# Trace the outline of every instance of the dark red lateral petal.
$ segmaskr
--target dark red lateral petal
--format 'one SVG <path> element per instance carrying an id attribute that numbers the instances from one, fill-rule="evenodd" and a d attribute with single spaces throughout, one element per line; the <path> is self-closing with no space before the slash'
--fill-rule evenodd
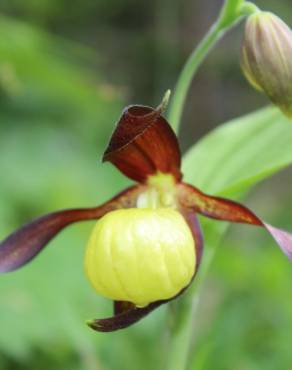
<path id="1" fill-rule="evenodd" d="M 263 227 L 268 231 L 285 254 L 292 260 L 292 233 L 280 229 L 268 224 L 263 221 L 250 210 L 246 207 L 234 201 L 223 198 L 205 194 L 198 189 L 188 184 L 181 183 L 178 186 L 179 201 L 181 206 L 194 211 L 210 218 L 226 221 L 249 224 Z"/>
<path id="2" fill-rule="evenodd" d="M 54 236 L 67 226 L 78 221 L 94 220 L 99 218 L 110 211 L 119 208 L 129 208 L 135 205 L 137 196 L 142 190 L 143 186 L 133 186 L 102 205 L 94 208 L 74 209 L 64 210 L 52 213 L 36 219 L 20 228 L 0 243 L 0 272 L 7 272 L 12 271 L 24 265 L 36 256 Z"/>
<path id="3" fill-rule="evenodd" d="M 161 115 L 161 108 L 155 109 L 144 106 L 134 105 L 126 108 L 118 122 L 103 157 L 103 161 L 110 161 L 124 174 L 135 181 L 144 182 L 148 176 L 159 172 L 172 174 L 178 180 L 182 179 L 180 170 L 181 158 L 178 142 L 175 134 L 166 120 Z"/>
<path id="4" fill-rule="evenodd" d="M 203 235 L 199 221 L 196 215 L 193 211 L 191 211 L 184 209 L 186 210 L 181 210 L 181 213 L 185 219 L 189 226 L 193 236 L 195 244 L 196 258 L 196 268 L 194 276 L 195 276 L 198 271 L 199 266 L 201 261 L 203 250 Z"/>

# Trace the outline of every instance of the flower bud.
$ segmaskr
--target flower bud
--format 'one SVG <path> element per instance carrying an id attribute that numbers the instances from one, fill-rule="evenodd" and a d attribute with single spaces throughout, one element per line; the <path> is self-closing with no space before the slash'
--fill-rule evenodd
<path id="1" fill-rule="evenodd" d="M 97 292 L 104 296 L 117 301 L 129 301 L 140 307 L 159 300 L 169 299 L 178 293 L 189 284 L 194 274 L 196 261 L 194 240 L 190 229 L 183 217 L 179 212 L 169 208 L 157 209 L 123 209 L 110 212 L 98 221 L 90 237 L 85 256 L 85 270 L 88 278 Z"/>
<path id="2" fill-rule="evenodd" d="M 249 82 L 257 89 L 266 93 L 270 100 L 280 108 L 285 115 L 292 119 L 292 31 L 279 17 L 269 12 L 258 11 L 250 16 L 246 22 L 244 38 L 242 46 L 241 65 L 244 73 Z"/>

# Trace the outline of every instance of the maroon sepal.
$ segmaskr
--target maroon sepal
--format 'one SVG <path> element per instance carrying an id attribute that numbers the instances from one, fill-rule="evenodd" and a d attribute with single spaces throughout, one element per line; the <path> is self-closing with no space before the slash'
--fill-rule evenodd
<path id="1" fill-rule="evenodd" d="M 136 307 L 135 306 L 133 303 L 125 301 L 114 301 L 113 307 L 114 309 L 114 315 L 118 315 L 119 314 L 130 310 Z"/>
<path id="2" fill-rule="evenodd" d="M 175 296 L 166 300 L 162 300 L 151 303 L 147 306 L 140 308 L 129 302 L 114 302 L 114 310 L 115 316 L 103 319 L 97 319 L 88 321 L 87 324 L 93 329 L 100 332 L 110 332 L 129 327 L 142 319 L 155 309 L 162 305 L 171 301 L 182 295 L 192 282 L 198 270 L 201 258 L 203 247 L 203 239 L 200 226 L 197 217 L 193 212 L 184 209 L 179 211 L 181 212 L 191 229 L 194 239 L 197 256 L 196 269 L 193 277 L 190 283 Z"/>
<path id="3" fill-rule="evenodd" d="M 137 197 L 143 188 L 143 186 L 134 186 L 127 189 L 109 201 L 98 207 L 92 208 L 64 210 L 46 215 L 35 220 L 25 225 L 13 233 L 0 243 L 0 272 L 7 272 L 12 271 L 24 265 L 36 256 L 55 235 L 67 226 L 78 221 L 92 220 L 100 218 L 109 211 L 119 208 L 130 208 L 135 206 Z"/>
<path id="4" fill-rule="evenodd" d="M 207 195 L 191 185 L 180 183 L 178 192 L 180 204 L 186 208 L 194 211 L 210 218 L 226 221 L 249 224 L 263 227 L 270 233 L 273 238 L 290 260 L 292 260 L 292 234 L 286 231 L 274 227 L 264 222 L 250 210 L 246 207 L 234 201 L 219 197 Z"/>
<path id="5" fill-rule="evenodd" d="M 141 308 L 136 307 L 132 309 L 125 311 L 114 316 L 109 318 L 92 320 L 87 322 L 88 326 L 96 331 L 103 332 L 110 332 L 119 330 L 130 326 L 137 322 L 147 315 L 152 311 L 161 305 L 168 302 L 168 301 L 160 301 L 154 302 L 145 307 Z"/>
<path id="6" fill-rule="evenodd" d="M 181 159 L 180 151 L 177 139 L 175 134 L 166 120 L 162 117 L 160 108 L 154 109 L 150 107 L 134 105 L 126 108 L 117 124 L 103 157 L 103 161 L 110 161 L 124 174 L 135 181 L 144 182 L 148 176 L 156 173 L 159 171 L 163 173 L 170 173 L 179 181 L 181 177 L 180 167 Z"/>

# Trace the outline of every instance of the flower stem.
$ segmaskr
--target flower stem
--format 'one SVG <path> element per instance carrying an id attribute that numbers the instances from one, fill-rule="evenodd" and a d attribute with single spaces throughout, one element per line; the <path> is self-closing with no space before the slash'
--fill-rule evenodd
<path id="1" fill-rule="evenodd" d="M 240 10 L 244 0 L 226 0 L 216 21 L 205 36 L 191 54 L 185 64 L 179 76 L 174 92 L 169 111 L 168 118 L 175 132 L 178 132 L 180 124 L 182 113 L 189 88 L 195 74 L 199 67 L 213 47 L 221 38 L 225 33 L 228 30 L 241 18 L 242 14 Z"/>
<path id="2" fill-rule="evenodd" d="M 210 265 L 213 259 L 215 252 L 215 248 L 207 250 L 204 256 L 204 260 L 194 283 L 190 287 L 181 300 L 173 303 L 170 307 L 171 311 L 170 316 L 174 316 L 172 325 L 170 329 L 171 331 L 170 344 L 168 350 L 169 357 L 168 355 L 166 370 L 185 370 L 187 367 L 188 358 L 194 326 L 193 322 L 197 308 L 199 303 L 199 299 L 202 287 Z"/>
<path id="3" fill-rule="evenodd" d="M 176 370 L 180 369 L 184 370 L 186 368 L 187 364 L 189 348 L 189 339 L 191 338 L 192 330 L 192 322 L 193 314 L 196 310 L 199 299 L 198 295 L 194 295 L 193 299 L 190 305 L 186 303 L 188 302 L 184 302 L 184 307 L 179 307 L 173 312 L 180 316 L 175 318 L 177 320 L 178 318 L 179 325 L 175 325 L 175 327 L 172 331 L 172 336 L 171 345 L 168 349 L 168 354 L 171 358 L 168 358 L 167 370 Z"/>
<path id="4" fill-rule="evenodd" d="M 240 20 L 244 16 L 258 10 L 255 6 L 242 0 L 225 0 L 224 4 L 217 20 L 190 56 L 182 70 L 177 82 L 170 108 L 168 118 L 174 130 L 178 133 L 182 114 L 189 87 L 197 70 L 212 48 L 224 34 Z M 166 370 L 186 370 L 193 331 L 192 321 L 199 302 L 200 291 L 212 260 L 216 249 L 214 246 L 219 244 L 214 242 L 212 248 L 205 251 L 205 255 L 198 274 L 195 281 L 184 296 L 178 301 L 170 304 L 170 335 Z"/>
<path id="5" fill-rule="evenodd" d="M 244 15 L 248 16 L 255 13 L 260 11 L 260 9 L 254 4 L 250 2 L 246 2 L 241 6 L 240 11 L 242 15 Z"/>

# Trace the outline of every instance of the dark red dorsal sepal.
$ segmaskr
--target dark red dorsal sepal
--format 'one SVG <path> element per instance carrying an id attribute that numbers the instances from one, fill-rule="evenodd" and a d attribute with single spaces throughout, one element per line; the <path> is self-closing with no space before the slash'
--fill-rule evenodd
<path id="1" fill-rule="evenodd" d="M 103 157 L 103 161 L 109 161 L 115 165 L 123 174 L 132 179 L 139 182 L 145 182 L 148 176 L 159 172 L 172 174 L 178 182 L 181 178 L 180 166 L 181 160 L 180 150 L 176 136 L 166 119 L 161 116 L 161 106 L 156 109 L 145 106 L 134 105 L 126 108 L 123 112 L 112 135 L 108 146 Z"/>

